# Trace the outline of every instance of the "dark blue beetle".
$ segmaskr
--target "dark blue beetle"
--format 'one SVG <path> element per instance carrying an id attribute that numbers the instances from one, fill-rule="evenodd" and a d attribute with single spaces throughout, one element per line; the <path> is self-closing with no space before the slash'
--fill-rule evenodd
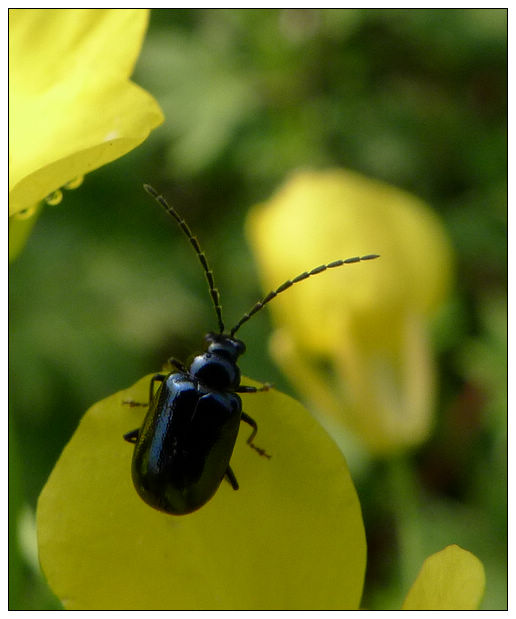
<path id="1" fill-rule="evenodd" d="M 188 369 L 176 358 L 168 361 L 177 371 L 167 374 L 156 374 L 151 380 L 148 409 L 142 427 L 125 434 L 124 438 L 135 445 L 132 463 L 132 476 L 134 485 L 141 498 L 152 507 L 170 514 L 179 515 L 190 513 L 203 506 L 215 493 L 225 476 L 235 490 L 239 487 L 230 465 L 230 461 L 241 421 L 248 423 L 253 429 L 247 443 L 261 455 L 270 458 L 266 452 L 252 443 L 257 431 L 257 423 L 242 410 L 242 402 L 239 393 L 252 393 L 268 390 L 267 384 L 260 388 L 240 385 L 240 373 L 237 363 L 238 357 L 245 352 L 245 344 L 234 336 L 237 330 L 269 301 L 294 284 L 320 272 L 346 264 L 377 258 L 375 254 L 336 261 L 316 268 L 284 283 L 261 300 L 226 334 L 223 323 L 219 294 L 205 256 L 185 221 L 152 187 L 145 185 L 146 189 L 170 215 L 174 217 L 196 251 L 205 273 L 219 325 L 220 333 L 207 333 L 207 351 L 195 357 Z M 131 405 L 140 405 L 133 402 L 126 402 Z"/>

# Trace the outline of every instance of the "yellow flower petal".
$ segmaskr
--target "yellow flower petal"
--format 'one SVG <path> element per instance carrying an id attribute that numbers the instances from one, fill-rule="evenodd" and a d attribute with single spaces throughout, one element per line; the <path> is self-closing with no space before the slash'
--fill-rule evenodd
<path id="1" fill-rule="evenodd" d="M 485 575 L 483 566 L 477 557 L 456 545 L 451 545 L 426 559 L 418 576 L 411 588 L 403 604 L 402 610 L 474 610 L 478 608 L 483 597 L 485 585 Z"/>
<path id="2" fill-rule="evenodd" d="M 140 144 L 163 119 L 160 108 L 151 96 L 128 79 L 141 45 L 148 19 L 148 11 L 140 9 L 123 10 L 75 9 L 47 10 L 20 9 L 10 11 L 10 211 L 11 215 L 28 208 L 70 181 L 119 157 Z"/>
<path id="3" fill-rule="evenodd" d="M 31 92 L 38 93 L 59 82 L 68 80 L 75 73 L 117 74 L 121 76 L 129 77 L 139 54 L 148 23 L 149 10 L 143 9 L 11 9 L 9 13 L 11 69 L 15 85 Z M 46 66 L 46 71 L 41 71 L 40 66 Z"/>
<path id="4" fill-rule="evenodd" d="M 139 426 L 144 410 L 121 405 L 122 400 L 146 401 L 150 377 L 146 377 L 129 389 L 97 403 L 86 414 L 53 471 L 39 499 L 37 516 L 40 560 L 50 585 L 68 609 L 318 609 L 357 608 L 360 600 L 365 566 L 365 541 L 359 503 L 343 457 L 324 431 L 297 402 L 275 391 L 243 396 L 245 410 L 258 421 L 259 430 L 256 442 L 272 455 L 271 459 L 262 458 L 246 445 L 249 429 L 243 425 L 231 462 L 241 488 L 236 492 L 224 481 L 213 499 L 192 515 L 176 517 L 157 512 L 143 503 L 132 486 L 130 474 L 132 447 L 123 441 L 121 435 Z"/>

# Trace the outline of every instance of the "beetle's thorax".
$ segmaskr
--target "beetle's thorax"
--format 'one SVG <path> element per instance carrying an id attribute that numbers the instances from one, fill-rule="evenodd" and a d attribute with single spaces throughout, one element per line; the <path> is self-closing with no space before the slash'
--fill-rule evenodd
<path id="1" fill-rule="evenodd" d="M 228 335 L 208 333 L 206 337 L 208 344 L 206 352 L 198 355 L 194 358 L 189 370 L 192 377 L 208 388 L 219 391 L 234 391 L 240 385 L 240 371 L 237 364 L 238 357 L 245 352 L 245 346 L 242 341 Z"/>

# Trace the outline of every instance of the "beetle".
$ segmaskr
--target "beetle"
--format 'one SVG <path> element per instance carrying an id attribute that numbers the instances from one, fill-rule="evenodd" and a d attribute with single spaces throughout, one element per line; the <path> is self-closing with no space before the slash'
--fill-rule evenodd
<path id="1" fill-rule="evenodd" d="M 255 445 L 254 440 L 258 429 L 256 421 L 242 410 L 242 401 L 239 394 L 266 391 L 271 386 L 266 384 L 261 387 L 241 385 L 238 359 L 246 350 L 244 342 L 234 335 L 250 318 L 278 295 L 297 283 L 326 270 L 379 257 L 377 253 L 335 261 L 315 268 L 285 282 L 256 303 L 229 332 L 225 331 L 219 293 L 205 255 L 184 219 L 152 186 L 144 185 L 145 190 L 174 218 L 197 254 L 206 277 L 219 328 L 219 333 L 210 332 L 205 337 L 207 344 L 206 351 L 196 355 L 188 368 L 175 358 L 169 359 L 169 365 L 175 369 L 169 373 L 156 373 L 151 380 L 148 405 L 130 401 L 124 403 L 134 406 L 142 405 L 148 407 L 142 426 L 124 435 L 125 440 L 134 444 L 132 463 L 132 480 L 138 494 L 150 507 L 174 515 L 184 515 L 199 509 L 213 497 L 225 477 L 235 491 L 239 486 L 230 462 L 241 422 L 247 423 L 253 429 L 246 443 L 263 457 L 271 458 L 265 450 Z"/>

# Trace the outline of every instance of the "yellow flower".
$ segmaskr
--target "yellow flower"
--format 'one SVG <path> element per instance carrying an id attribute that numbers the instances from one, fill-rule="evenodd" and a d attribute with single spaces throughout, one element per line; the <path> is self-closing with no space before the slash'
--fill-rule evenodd
<path id="1" fill-rule="evenodd" d="M 435 381 L 429 329 L 430 319 L 445 296 L 451 277 L 451 249 L 437 216 L 420 200 L 398 189 L 345 170 L 298 173 L 267 203 L 256 206 L 249 216 L 248 231 L 266 289 L 270 289 L 306 270 L 342 258 L 373 253 L 382 255 L 375 261 L 344 266 L 294 286 L 271 303 L 270 308 L 276 328 L 271 341 L 272 354 L 306 400 L 337 436 L 350 428 L 373 453 L 389 453 L 422 442 L 429 434 L 434 403 Z"/>
<path id="2" fill-rule="evenodd" d="M 9 130 L 10 195 L 9 214 L 22 217 L 33 212 L 39 202 L 52 194 L 57 201 L 62 187 L 77 185 L 85 174 L 121 156 L 139 145 L 164 118 L 156 100 L 129 79 L 142 44 L 148 21 L 148 9 L 11 9 L 9 13 L 9 73 L 10 107 Z"/>
<path id="3" fill-rule="evenodd" d="M 50 586 L 68 609 L 324 609 L 357 608 L 361 598 L 366 558 L 365 536 L 358 498 L 341 452 L 312 416 L 296 401 L 274 390 L 264 393 L 243 395 L 244 409 L 257 421 L 259 430 L 256 442 L 271 454 L 271 459 L 262 458 L 245 443 L 249 435 L 247 426 L 242 427 L 230 462 L 241 488 L 235 492 L 225 480 L 208 504 L 190 515 L 173 516 L 153 510 L 139 498 L 131 482 L 132 447 L 121 436 L 141 425 L 144 409 L 122 406 L 123 400 L 147 401 L 150 377 L 146 377 L 128 390 L 113 395 L 93 406 L 85 415 L 69 444 L 65 448 L 39 497 L 37 515 L 39 559 Z"/>

